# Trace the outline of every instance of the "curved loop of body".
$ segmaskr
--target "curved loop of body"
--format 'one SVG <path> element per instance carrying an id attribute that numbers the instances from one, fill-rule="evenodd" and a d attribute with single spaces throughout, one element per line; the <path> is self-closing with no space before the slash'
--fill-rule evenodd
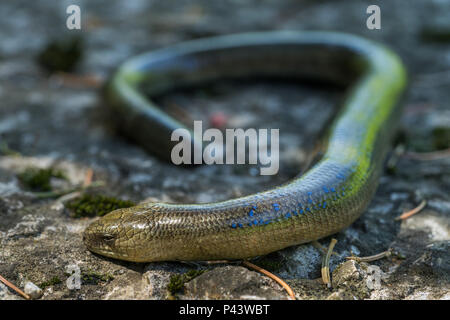
<path id="1" fill-rule="evenodd" d="M 103 255 L 125 260 L 141 262 L 172 260 L 199 260 L 242 259 L 266 254 L 290 246 L 318 239 L 337 232 L 355 221 L 368 205 L 376 189 L 383 162 L 399 115 L 398 101 L 406 85 L 406 74 L 400 59 L 384 46 L 353 35 L 328 32 L 283 32 L 275 32 L 240 34 L 192 41 L 139 56 L 123 64 L 113 76 L 106 89 L 107 100 L 121 118 L 121 130 L 150 151 L 167 158 L 173 145 L 170 139 L 171 131 L 185 126 L 163 112 L 140 92 L 140 88 L 144 83 L 150 96 L 180 86 L 196 84 L 216 79 L 252 76 L 287 77 L 320 80 L 350 86 L 350 90 L 331 128 L 326 151 L 320 161 L 306 173 L 279 187 L 248 196 L 216 203 L 200 204 L 179 204 L 151 203 L 114 211 L 91 224 L 84 233 L 84 241 L 90 250 Z"/>

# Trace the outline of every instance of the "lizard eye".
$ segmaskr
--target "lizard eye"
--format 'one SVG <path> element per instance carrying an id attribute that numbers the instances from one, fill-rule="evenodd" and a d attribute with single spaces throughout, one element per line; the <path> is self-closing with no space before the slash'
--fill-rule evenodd
<path id="1" fill-rule="evenodd" d="M 115 236 L 111 234 L 105 233 L 107 234 L 103 234 L 102 236 L 102 240 L 104 240 L 106 242 L 110 242 L 115 239 Z"/>

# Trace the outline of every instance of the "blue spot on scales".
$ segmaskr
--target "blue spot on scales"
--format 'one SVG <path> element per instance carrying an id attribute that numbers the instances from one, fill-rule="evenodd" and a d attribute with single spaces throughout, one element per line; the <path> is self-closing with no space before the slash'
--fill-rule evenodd
<path id="1" fill-rule="evenodd" d="M 340 173 L 336 175 L 336 178 L 341 179 L 345 179 L 345 176 L 342 174 Z"/>

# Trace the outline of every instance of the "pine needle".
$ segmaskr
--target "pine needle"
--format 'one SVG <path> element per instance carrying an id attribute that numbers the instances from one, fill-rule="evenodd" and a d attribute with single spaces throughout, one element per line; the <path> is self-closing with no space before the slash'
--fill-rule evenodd
<path id="1" fill-rule="evenodd" d="M 23 297 L 28 300 L 30 299 L 30 296 L 25 293 L 10 282 L 4 278 L 0 275 L 0 281 L 4 283 L 7 286 Z"/>
<path id="2" fill-rule="evenodd" d="M 293 291 L 287 283 L 278 277 L 266 270 L 249 262 L 244 260 L 242 264 L 261 273 L 276 281 L 278 283 L 285 289 L 291 298 L 292 300 L 296 300 L 295 295 Z"/>

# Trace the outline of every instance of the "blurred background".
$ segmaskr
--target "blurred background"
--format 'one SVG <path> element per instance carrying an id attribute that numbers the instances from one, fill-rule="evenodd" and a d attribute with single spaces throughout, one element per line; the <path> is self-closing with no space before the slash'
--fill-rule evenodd
<path id="1" fill-rule="evenodd" d="M 185 272 L 187 268 L 180 264 L 153 264 L 149 266 L 111 261 L 88 254 L 81 241 L 81 232 L 91 219 L 78 217 L 99 215 L 116 207 L 147 200 L 160 200 L 170 202 L 206 202 L 223 200 L 260 191 L 284 182 L 301 172 L 343 96 L 342 90 L 303 83 L 264 80 L 215 82 L 196 89 L 171 92 L 156 98 L 162 109 L 183 121 L 202 120 L 211 127 L 242 128 L 280 128 L 280 170 L 277 176 L 260 176 L 258 168 L 251 166 L 202 166 L 192 170 L 176 167 L 149 154 L 117 133 L 113 125 L 115 118 L 101 98 L 101 88 L 115 68 L 133 55 L 190 39 L 249 31 L 286 30 L 325 30 L 349 32 L 384 43 L 400 55 L 409 71 L 409 88 L 403 102 L 404 110 L 395 144 L 378 192 L 366 214 L 348 229 L 339 234 L 336 249 L 341 255 L 333 259 L 334 267 L 348 254 L 369 255 L 394 247 L 401 253 L 402 259 L 378 263 L 391 287 L 378 290 L 366 289 L 356 294 L 358 298 L 433 299 L 448 298 L 449 273 L 450 145 L 450 0 L 375 1 L 291 0 L 267 1 L 256 0 L 200 1 L 43 1 L 0 1 L 0 274 L 20 284 L 27 279 L 43 284 L 44 298 L 136 298 L 140 295 L 149 298 L 167 299 L 166 288 L 171 276 Z M 308 293 L 309 280 L 319 276 L 320 256 L 316 249 L 306 245 L 281 251 L 266 259 L 279 275 L 290 280 L 300 298 L 328 298 L 329 292 Z M 86 278 L 81 291 L 70 291 L 63 285 L 65 264 L 78 260 Z M 65 191 L 99 182 L 87 192 L 93 197 L 67 205 L 54 200 Z M 381 7 L 381 30 L 368 30 L 366 7 L 375 3 Z M 81 7 L 81 30 L 68 30 L 66 9 L 71 3 Z M 425 199 L 428 205 L 419 217 L 399 223 L 393 219 L 403 212 L 415 207 Z M 283 295 L 276 287 L 259 293 L 271 298 Z M 204 293 L 188 291 L 184 295 L 202 298 Z M 94 212 L 89 209 L 92 201 L 103 208 Z M 267 285 L 257 279 L 249 288 Z M 135 293 L 125 290 L 112 291 L 114 287 L 130 288 Z M 129 279 L 151 279 L 143 284 Z"/>

